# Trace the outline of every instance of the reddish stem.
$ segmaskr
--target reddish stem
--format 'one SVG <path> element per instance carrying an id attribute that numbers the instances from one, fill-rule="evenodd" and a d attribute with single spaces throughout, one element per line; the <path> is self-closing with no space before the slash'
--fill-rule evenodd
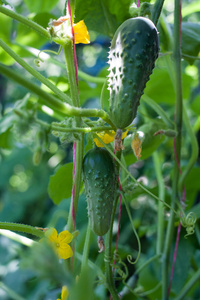
<path id="1" fill-rule="evenodd" d="M 78 69 L 77 60 L 75 44 L 74 31 L 73 27 L 73 23 L 71 13 L 71 9 L 70 5 L 69 0 L 67 2 L 67 8 L 68 14 L 70 18 L 71 30 L 72 34 L 73 50 L 74 61 L 75 71 L 76 81 L 77 87 L 77 91 L 78 89 Z M 73 179 L 72 196 L 72 212 L 73 226 L 73 230 L 75 230 L 75 211 L 74 207 L 75 191 L 75 169 L 76 151 L 76 142 L 74 142 L 73 145 Z"/>
<path id="2" fill-rule="evenodd" d="M 73 180 L 72 195 L 72 212 L 73 226 L 73 230 L 75 230 L 75 211 L 74 207 L 75 191 L 75 166 L 76 150 L 76 142 L 74 142 L 73 145 Z"/>
<path id="3" fill-rule="evenodd" d="M 76 78 L 77 88 L 78 90 L 78 71 L 77 58 L 76 54 L 75 41 L 74 33 L 73 24 L 71 13 L 71 9 L 70 5 L 69 0 L 67 2 L 68 15 L 69 13 L 71 28 L 72 35 L 73 49 L 74 58 L 75 70 Z"/>
<path id="4" fill-rule="evenodd" d="M 174 270 L 176 259 L 178 247 L 180 237 L 181 227 L 181 223 L 179 220 L 179 223 L 177 233 L 175 248 L 173 257 L 173 261 L 172 266 L 170 280 L 168 290 L 168 294 L 170 294 L 171 287 L 174 273 Z M 182 174 L 180 163 L 177 154 L 175 142 L 175 138 L 173 144 L 175 158 L 179 171 L 180 174 Z M 182 206 L 184 210 L 185 194 L 185 186 L 183 186 L 182 201 Z M 180 37 L 179 44 L 181 48 L 181 45 L 182 29 L 180 25 Z M 182 24 L 182 13 L 181 15 L 182 8 L 180 11 L 180 24 Z M 174 118 L 176 122 L 176 108 L 175 110 L 175 116 Z M 181 2 L 181 9 L 182 7 L 182 0 Z M 182 217 L 182 214 L 179 216 Z"/>

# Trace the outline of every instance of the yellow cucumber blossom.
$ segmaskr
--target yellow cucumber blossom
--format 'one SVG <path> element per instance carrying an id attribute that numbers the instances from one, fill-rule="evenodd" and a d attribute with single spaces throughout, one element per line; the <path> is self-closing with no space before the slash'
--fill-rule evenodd
<path id="1" fill-rule="evenodd" d="M 72 241 L 73 237 L 73 236 L 70 232 L 66 230 L 61 232 L 58 234 L 56 229 L 55 228 L 51 228 L 45 232 L 45 235 L 50 242 L 53 246 L 57 253 L 59 257 L 60 258 L 65 259 L 69 258 L 73 256 L 73 252 L 71 248 L 68 244 Z"/>
<path id="2" fill-rule="evenodd" d="M 114 130 L 109 130 L 111 131 L 108 131 L 97 133 L 98 137 L 106 144 L 108 144 L 114 141 L 116 133 Z M 104 147 L 104 145 L 96 138 L 93 139 L 97 147 Z M 123 131 L 122 138 L 123 139 L 127 136 L 128 130 L 124 132 Z"/>
<path id="3" fill-rule="evenodd" d="M 77 23 L 73 25 L 75 41 L 75 44 L 81 43 L 85 44 L 89 44 L 90 42 L 90 38 L 89 34 L 87 30 L 87 28 L 83 20 L 82 20 Z"/>
<path id="4" fill-rule="evenodd" d="M 49 24 L 48 30 L 53 40 L 59 44 L 63 45 L 67 43 L 73 39 L 71 27 L 70 20 L 69 16 L 63 16 L 56 20 L 51 20 Z M 75 43 L 76 44 L 81 43 L 86 44 L 90 43 L 90 39 L 88 31 L 86 26 L 83 20 L 82 20 L 76 24 L 73 24 Z"/>
<path id="5" fill-rule="evenodd" d="M 64 286 L 62 287 L 61 298 L 56 299 L 58 300 L 67 300 L 69 295 L 69 293 L 67 287 L 68 286 Z"/>

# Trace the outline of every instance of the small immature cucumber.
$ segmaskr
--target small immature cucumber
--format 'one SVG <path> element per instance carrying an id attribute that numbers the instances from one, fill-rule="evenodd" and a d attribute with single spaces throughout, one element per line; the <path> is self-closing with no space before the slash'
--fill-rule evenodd
<path id="1" fill-rule="evenodd" d="M 110 117 L 115 126 L 120 129 L 123 129 L 131 124 L 136 115 L 140 99 L 150 75 L 152 72 L 155 65 L 155 61 L 158 56 L 159 47 L 158 42 L 158 33 L 156 28 L 152 21 L 143 17 L 127 19 L 118 29 L 115 34 L 111 43 L 111 46 L 109 54 L 109 77 L 110 103 L 109 111 Z"/>
<path id="2" fill-rule="evenodd" d="M 93 148 L 86 153 L 83 160 L 83 176 L 84 180 L 87 199 L 88 207 L 88 212 L 89 220 L 91 228 L 98 236 L 102 236 L 107 233 L 110 227 L 111 218 L 113 207 L 113 203 L 115 199 L 116 195 L 117 182 L 116 181 L 116 173 L 115 164 L 111 155 L 106 149 L 102 148 Z"/>

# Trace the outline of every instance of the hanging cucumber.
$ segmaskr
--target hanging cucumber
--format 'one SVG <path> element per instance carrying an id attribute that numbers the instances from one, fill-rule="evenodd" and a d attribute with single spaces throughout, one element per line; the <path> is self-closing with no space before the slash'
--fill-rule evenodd
<path id="1" fill-rule="evenodd" d="M 152 72 L 155 65 L 155 61 L 158 56 L 159 47 L 158 42 L 158 33 L 156 28 L 152 21 L 143 17 L 127 19 L 118 29 L 115 34 L 111 43 L 111 46 L 109 54 L 109 79 L 110 101 L 109 113 L 112 121 L 117 128 L 122 129 L 131 124 L 136 115 L 140 99 L 150 75 Z"/>
<path id="2" fill-rule="evenodd" d="M 111 220 L 113 205 L 116 195 L 117 182 L 116 181 L 116 173 L 115 164 L 111 155 L 106 149 L 102 148 L 93 148 L 86 153 L 83 160 L 83 178 L 84 180 L 88 206 L 88 212 L 89 220 L 91 228 L 98 236 L 102 236 L 107 233 L 109 229 Z"/>

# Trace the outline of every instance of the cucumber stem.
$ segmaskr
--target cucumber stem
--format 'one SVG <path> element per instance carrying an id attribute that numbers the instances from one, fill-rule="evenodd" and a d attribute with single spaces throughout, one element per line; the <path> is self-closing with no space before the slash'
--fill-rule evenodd
<path id="1" fill-rule="evenodd" d="M 164 236 L 164 214 L 163 212 L 164 206 L 162 202 L 159 202 L 158 205 L 158 211 L 157 230 L 157 237 L 156 252 L 158 256 L 161 252 L 162 253 L 163 248 Z M 159 198 L 164 199 L 165 199 L 165 189 L 164 182 L 161 170 L 161 160 L 157 151 L 156 150 L 153 154 L 153 158 L 156 176 L 158 184 L 159 194 Z"/>
<path id="2" fill-rule="evenodd" d="M 88 225 L 86 235 L 84 246 L 82 260 L 81 269 L 81 273 L 88 265 L 88 261 L 89 249 L 91 234 L 91 230 L 89 222 Z"/>
<path id="3" fill-rule="evenodd" d="M 112 216 L 111 221 L 110 228 L 107 234 L 106 233 L 105 246 L 105 253 L 104 257 L 105 265 L 105 269 L 106 283 L 107 287 L 109 290 L 113 300 L 119 300 L 119 297 L 116 290 L 113 280 L 113 276 L 111 263 L 112 255 L 112 238 L 113 226 L 114 218 L 118 200 L 118 197 L 116 197 L 115 204 L 114 202 Z"/>
<path id="4" fill-rule="evenodd" d="M 74 148 L 75 153 L 73 163 L 74 161 L 73 180 L 73 184 L 72 197 L 70 207 L 70 211 L 67 226 L 69 231 L 73 231 L 75 224 L 75 218 L 77 210 L 79 196 L 81 181 L 82 164 L 83 152 L 84 134 L 82 134 L 79 141 L 76 141 Z M 76 75 L 74 60 L 73 46 L 72 41 L 63 46 L 65 57 L 66 65 L 67 69 L 71 95 L 73 105 L 72 110 L 81 110 L 80 105 Z M 76 115 L 75 118 L 76 127 L 81 127 L 82 121 L 80 115 Z"/>
<path id="5" fill-rule="evenodd" d="M 114 300 L 120 299 L 119 298 L 119 297 L 115 287 L 113 279 L 113 275 L 111 263 L 112 255 L 112 241 L 113 225 L 114 219 L 118 201 L 118 196 L 116 196 L 116 198 L 114 202 L 112 214 L 111 219 L 110 227 L 108 233 L 106 234 L 105 247 L 105 254 L 104 258 L 105 264 L 105 271 L 107 288 L 109 289 L 111 295 L 111 299 Z M 117 172 L 117 179 L 119 175 L 118 176 L 119 170 L 119 165 L 117 162 L 116 166 Z M 121 151 L 117 152 L 117 157 L 120 161 L 121 155 Z M 120 183 L 118 178 L 118 184 Z"/>
<path id="6" fill-rule="evenodd" d="M 183 108 L 182 95 L 182 89 L 181 66 L 181 52 L 180 48 L 181 34 L 181 0 L 174 0 L 175 7 L 174 14 L 174 31 L 173 56 L 174 62 L 175 88 L 176 102 L 175 121 L 177 128 L 177 136 L 174 140 L 175 161 L 174 166 L 173 178 L 172 191 L 171 201 L 171 205 L 175 210 L 175 206 L 178 193 L 178 185 L 180 168 L 181 148 L 181 143 L 182 119 Z M 168 300 L 169 298 L 168 283 L 169 285 L 169 266 L 171 245 L 173 237 L 175 215 L 172 209 L 168 223 L 163 255 L 162 276 L 162 300 Z"/>
<path id="7" fill-rule="evenodd" d="M 21 232 L 30 234 L 35 236 L 41 238 L 44 236 L 44 232 L 40 230 L 35 227 L 28 225 L 15 223 L 9 222 L 0 222 L 0 229 L 4 229 L 8 230 Z"/>

